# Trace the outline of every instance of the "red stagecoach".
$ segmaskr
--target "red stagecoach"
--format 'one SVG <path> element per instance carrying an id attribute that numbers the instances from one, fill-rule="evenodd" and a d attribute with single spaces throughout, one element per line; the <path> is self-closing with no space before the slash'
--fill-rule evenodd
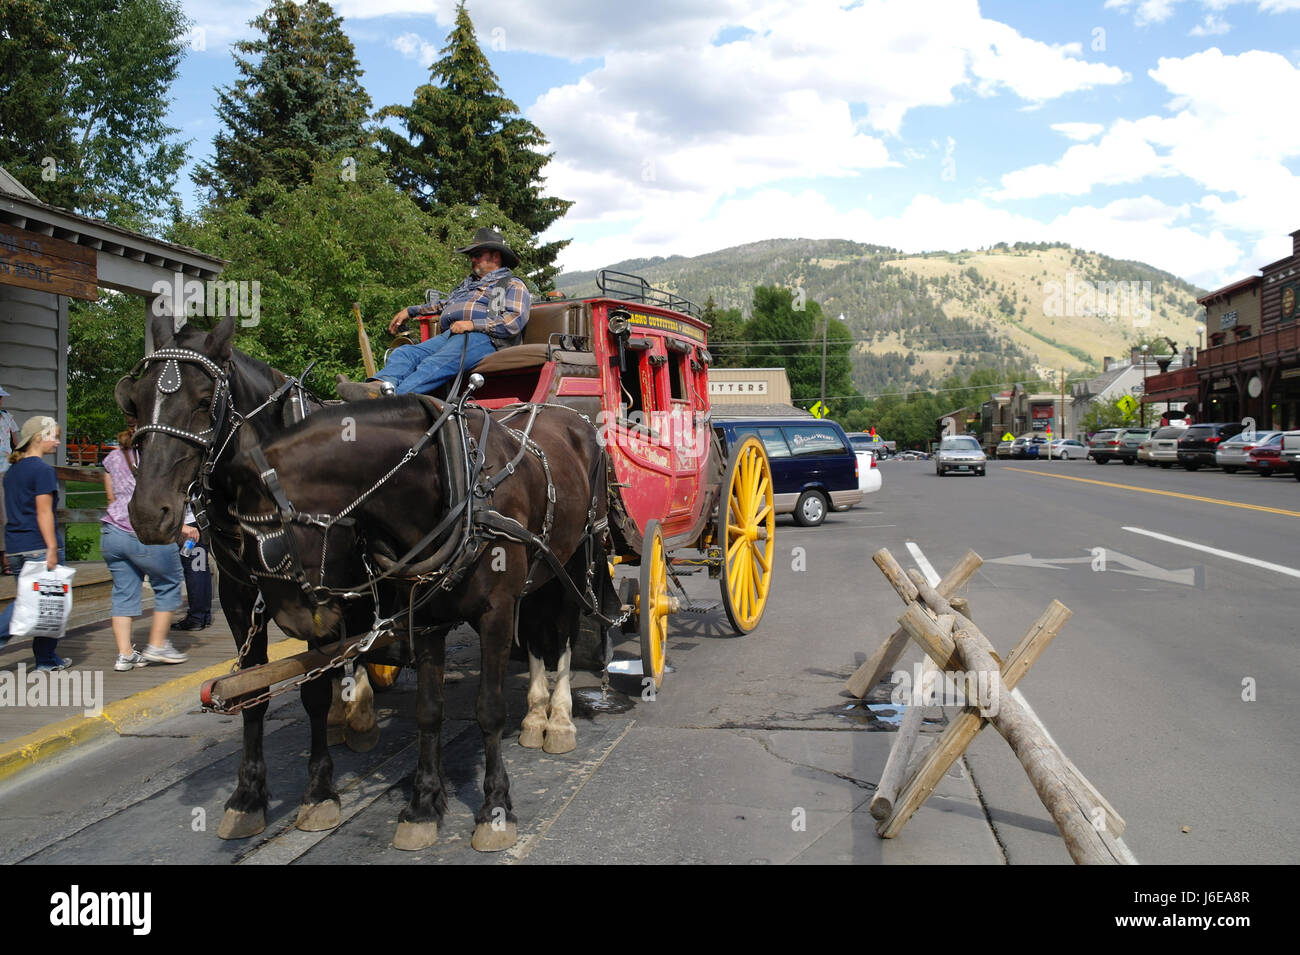
<path id="1" fill-rule="evenodd" d="M 617 563 L 639 564 L 639 578 L 624 585 L 623 600 L 634 609 L 624 630 L 640 634 L 644 675 L 662 683 L 668 615 L 683 606 L 670 592 L 674 566 L 704 566 L 720 582 L 722 604 L 735 631 L 746 634 L 759 624 L 770 592 L 775 522 L 770 469 L 762 444 L 752 436 L 727 453 L 710 422 L 708 325 L 691 302 L 648 285 L 642 278 L 603 269 L 597 276 L 597 297 L 534 304 L 520 345 L 495 351 L 472 370 L 485 379 L 473 396 L 475 402 L 493 409 L 522 401 L 567 404 L 587 417 L 599 431 L 609 455 L 611 522 Z M 430 316 L 420 316 L 422 339 L 433 333 Z M 380 683 L 396 676 L 394 672 L 373 674 Z M 682 550 L 695 550 L 696 556 L 677 555 Z"/>

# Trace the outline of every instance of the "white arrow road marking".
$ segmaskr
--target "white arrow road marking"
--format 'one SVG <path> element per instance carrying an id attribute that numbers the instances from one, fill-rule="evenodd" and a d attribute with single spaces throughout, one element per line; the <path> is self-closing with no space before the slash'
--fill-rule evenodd
<path id="1" fill-rule="evenodd" d="M 1135 527 L 1125 526 L 1124 530 L 1181 546 L 1255 566 L 1289 576 L 1300 578 L 1300 570 L 1235 553 Z"/>
<path id="2" fill-rule="evenodd" d="M 1169 570 L 1122 553 L 1110 548 L 1105 548 L 1106 572 L 1143 577 L 1191 587 L 1196 586 L 1196 568 Z M 985 563 L 1063 570 L 1068 569 L 1063 565 L 1092 564 L 1095 558 L 1091 556 L 1064 558 L 1034 558 L 1029 552 L 1006 557 L 986 560 Z M 1111 566 L 1117 564 L 1129 569 L 1119 569 Z"/>

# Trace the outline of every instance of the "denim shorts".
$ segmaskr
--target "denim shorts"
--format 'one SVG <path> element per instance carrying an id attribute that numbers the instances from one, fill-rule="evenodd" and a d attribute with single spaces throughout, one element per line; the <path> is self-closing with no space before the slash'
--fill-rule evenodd
<path id="1" fill-rule="evenodd" d="M 135 536 L 107 523 L 101 525 L 101 552 L 113 578 L 111 605 L 111 615 L 132 617 L 142 615 L 142 582 L 147 574 L 155 596 L 155 611 L 177 611 L 182 605 L 181 589 L 182 569 L 178 550 L 175 544 L 144 545 Z"/>

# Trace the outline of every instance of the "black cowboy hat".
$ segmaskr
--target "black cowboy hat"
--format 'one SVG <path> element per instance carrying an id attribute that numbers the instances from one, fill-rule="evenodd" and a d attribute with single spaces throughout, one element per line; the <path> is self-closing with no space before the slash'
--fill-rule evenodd
<path id="1" fill-rule="evenodd" d="M 475 233 L 472 244 L 465 248 L 454 250 L 462 254 L 468 254 L 481 249 L 485 249 L 499 252 L 502 257 L 502 263 L 504 267 L 512 269 L 518 265 L 520 259 L 507 245 L 502 235 L 490 228 L 480 228 Z"/>

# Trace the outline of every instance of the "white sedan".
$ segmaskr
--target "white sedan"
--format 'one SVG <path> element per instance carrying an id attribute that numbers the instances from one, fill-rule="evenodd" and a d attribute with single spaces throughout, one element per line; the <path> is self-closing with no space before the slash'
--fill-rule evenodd
<path id="1" fill-rule="evenodd" d="M 858 466 L 859 486 L 862 493 L 871 493 L 881 489 L 883 481 L 880 470 L 876 465 L 876 460 L 873 448 L 879 447 L 879 443 L 872 443 L 866 435 L 862 435 L 863 441 L 859 441 L 857 433 L 849 436 L 851 445 L 853 446 Z"/>

